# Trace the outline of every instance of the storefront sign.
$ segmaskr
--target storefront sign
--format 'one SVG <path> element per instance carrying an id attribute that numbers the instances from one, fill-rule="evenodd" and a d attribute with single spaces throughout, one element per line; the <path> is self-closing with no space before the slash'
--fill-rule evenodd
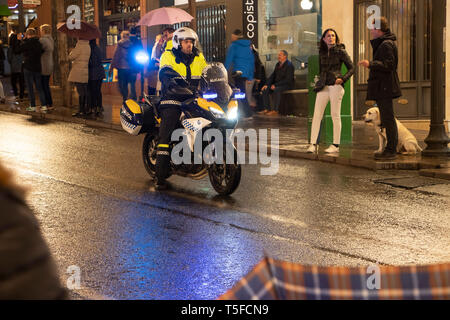
<path id="1" fill-rule="evenodd" d="M 35 8 L 37 6 L 41 5 L 41 0 L 23 0 L 23 5 L 25 9 L 31 8 Z M 18 7 L 18 1 L 16 0 L 8 0 L 8 5 L 10 9 L 17 9 Z"/>
<path id="2" fill-rule="evenodd" d="M 243 0 L 243 19 L 244 33 L 245 37 L 252 41 L 252 43 L 258 48 L 258 0 Z"/>
<path id="3" fill-rule="evenodd" d="M 34 5 L 38 6 L 41 5 L 41 0 L 23 0 L 23 4 L 26 5 Z"/>

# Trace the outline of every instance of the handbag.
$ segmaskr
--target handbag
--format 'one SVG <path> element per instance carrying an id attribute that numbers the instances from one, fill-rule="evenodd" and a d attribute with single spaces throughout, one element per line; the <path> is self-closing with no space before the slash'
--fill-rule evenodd
<path id="1" fill-rule="evenodd" d="M 325 86 L 325 81 L 319 80 L 318 80 L 315 84 L 313 91 L 317 93 L 323 90 Z"/>
<path id="2" fill-rule="evenodd" d="M 326 74 L 324 74 L 323 71 L 320 75 L 316 75 L 314 80 L 315 82 L 314 86 L 313 91 L 317 93 L 323 90 L 325 86 L 325 84 Z"/>

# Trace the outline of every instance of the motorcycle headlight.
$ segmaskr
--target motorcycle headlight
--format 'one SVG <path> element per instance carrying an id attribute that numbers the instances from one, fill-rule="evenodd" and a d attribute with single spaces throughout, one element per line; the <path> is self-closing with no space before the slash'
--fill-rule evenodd
<path id="1" fill-rule="evenodd" d="M 213 107 L 209 107 L 209 111 L 213 114 L 215 118 L 220 119 L 225 117 L 225 113 L 223 111 Z"/>
<path id="2" fill-rule="evenodd" d="M 228 111 L 227 115 L 227 119 L 230 120 L 236 120 L 238 117 L 238 108 L 232 108 Z"/>

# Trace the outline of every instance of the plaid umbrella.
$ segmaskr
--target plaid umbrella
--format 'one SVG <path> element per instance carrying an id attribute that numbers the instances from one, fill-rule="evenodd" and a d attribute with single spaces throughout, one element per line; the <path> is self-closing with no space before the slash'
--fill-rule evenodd
<path id="1" fill-rule="evenodd" d="M 327 267 L 307 266 L 274 260 L 266 257 L 246 276 L 242 279 L 229 291 L 218 299 L 226 300 L 344 300 L 450 300 L 450 264 L 419 266 L 377 266 L 379 273 L 379 282 L 375 281 L 376 272 L 366 267 L 355 268 L 339 267 Z"/>

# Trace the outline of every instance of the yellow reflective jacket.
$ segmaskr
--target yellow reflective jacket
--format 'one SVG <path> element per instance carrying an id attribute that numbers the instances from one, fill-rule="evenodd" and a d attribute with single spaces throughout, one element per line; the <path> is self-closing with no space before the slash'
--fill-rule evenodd
<path id="1" fill-rule="evenodd" d="M 173 48 L 173 42 L 174 41 L 170 40 L 166 42 L 164 49 L 164 51 L 171 51 Z"/>
<path id="2" fill-rule="evenodd" d="M 190 57 L 182 53 L 180 49 L 176 50 L 174 49 L 170 51 L 165 51 L 161 57 L 159 77 L 162 84 L 162 100 L 173 100 L 178 102 L 178 97 L 175 97 L 169 90 L 175 86 L 186 87 L 195 92 L 201 79 L 203 69 L 208 65 L 202 53 L 195 49 L 193 53 Z"/>

